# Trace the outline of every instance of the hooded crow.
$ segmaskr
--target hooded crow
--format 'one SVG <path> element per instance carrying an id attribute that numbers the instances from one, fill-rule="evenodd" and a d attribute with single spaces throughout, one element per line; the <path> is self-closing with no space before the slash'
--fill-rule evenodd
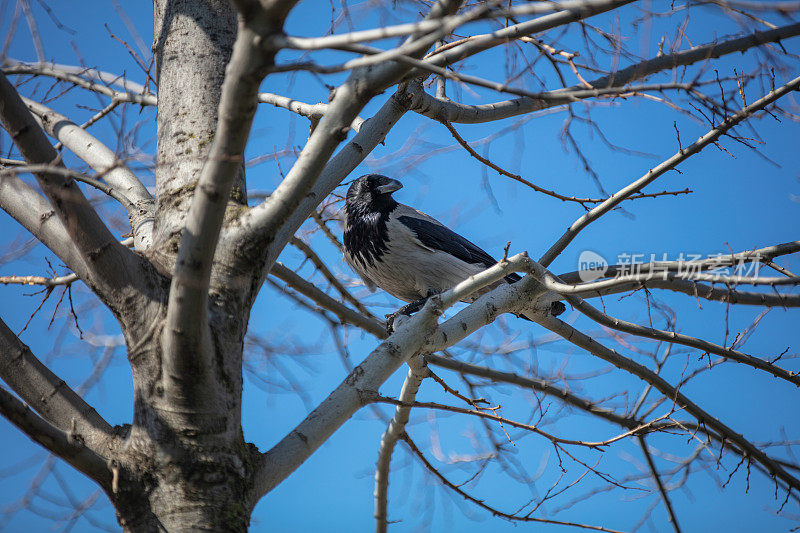
<path id="1" fill-rule="evenodd" d="M 498 263 L 488 253 L 428 215 L 394 200 L 391 194 L 403 187 L 399 181 L 377 174 L 369 174 L 359 178 L 352 183 L 347 193 L 344 210 L 344 259 L 372 291 L 377 287 L 410 304 L 389 316 L 390 321 L 400 313 L 408 314 L 421 308 L 426 298 L 446 290 L 473 275 Z M 556 317 L 566 309 L 563 303 L 556 301 L 551 304 L 550 312 Z M 507 283 L 513 283 L 522 278 L 513 272 L 504 278 Z M 470 297 L 470 302 L 503 282 L 499 282 Z"/>

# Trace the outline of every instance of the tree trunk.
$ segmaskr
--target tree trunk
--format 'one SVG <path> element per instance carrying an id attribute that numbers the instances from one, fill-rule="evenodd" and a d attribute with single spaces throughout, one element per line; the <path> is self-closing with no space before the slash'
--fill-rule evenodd
<path id="1" fill-rule="evenodd" d="M 141 320 L 124 332 L 134 379 L 134 417 L 114 464 L 115 482 L 108 492 L 123 527 L 128 531 L 246 531 L 254 502 L 248 501 L 249 473 L 256 447 L 244 443 L 241 427 L 242 361 L 243 343 L 250 301 L 238 290 L 223 282 L 212 285 L 208 318 L 209 346 L 214 362 L 213 375 L 204 379 L 192 374 L 166 375 L 163 364 L 168 346 L 163 342 L 170 280 L 153 272 L 155 288 Z M 183 227 L 205 159 L 215 135 L 223 79 L 237 33 L 237 13 L 227 0 L 155 0 L 154 58 L 158 93 L 157 157 L 156 188 L 158 205 L 153 247 L 148 252 L 162 274 L 173 271 Z M 183 388 L 191 392 L 178 399 L 164 392 L 169 381 L 198 386 Z M 240 172 L 230 199 L 244 204 L 244 175 Z M 216 280 L 230 280 L 229 276 L 214 275 Z"/>
<path id="2" fill-rule="evenodd" d="M 154 0 L 154 35 L 153 50 L 158 91 L 156 193 L 158 204 L 153 251 L 167 272 L 172 272 L 171 266 L 177 252 L 182 228 L 203 166 L 217 128 L 219 104 L 226 67 L 230 59 L 237 32 L 237 12 L 228 0 Z M 242 204 L 247 201 L 243 170 L 235 183 L 231 198 Z"/>

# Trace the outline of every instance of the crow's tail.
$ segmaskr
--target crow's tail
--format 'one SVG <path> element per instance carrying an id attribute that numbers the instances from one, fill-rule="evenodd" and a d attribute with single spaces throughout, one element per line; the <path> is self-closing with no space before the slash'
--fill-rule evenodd
<path id="1" fill-rule="evenodd" d="M 552 316 L 556 317 L 562 314 L 567 309 L 564 303 L 559 301 L 555 301 L 551 303 L 550 312 Z M 534 321 L 524 315 L 520 314 L 519 317 L 529 321 Z"/>

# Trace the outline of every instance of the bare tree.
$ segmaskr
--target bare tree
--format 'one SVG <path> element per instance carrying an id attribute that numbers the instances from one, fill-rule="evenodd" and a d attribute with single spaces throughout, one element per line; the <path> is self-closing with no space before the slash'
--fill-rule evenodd
<path id="1" fill-rule="evenodd" d="M 759 442 L 691 393 L 697 378 L 724 389 L 724 371 L 732 361 L 751 373 L 753 382 L 795 391 L 800 379 L 788 349 L 768 356 L 741 351 L 761 320 L 720 343 L 679 333 L 678 314 L 657 299 L 661 291 L 680 293 L 684 306 L 719 305 L 729 307 L 796 308 L 800 278 L 779 262 L 800 252 L 800 242 L 769 242 L 720 256 L 630 263 L 556 273 L 548 269 L 586 227 L 639 201 L 681 203 L 692 190 L 647 187 L 709 146 L 761 150 L 755 119 L 797 122 L 797 105 L 789 95 L 799 87 L 797 2 L 577 0 L 526 2 L 445 0 L 332 6 L 328 34 L 300 38 L 294 0 L 154 0 L 152 53 L 115 35 L 142 68 L 138 76 L 48 61 L 29 0 L 16 0 L 0 7 L 9 29 L 0 77 L 0 115 L 5 132 L 0 173 L 0 206 L 68 269 L 66 273 L 21 272 L 0 278 L 3 284 L 42 287 L 45 300 L 56 290 L 68 296 L 67 324 L 107 309 L 118 326 L 133 378 L 133 420 L 116 428 L 82 398 L 110 362 L 113 341 L 95 342 L 94 370 L 83 383 L 67 384 L 0 321 L 0 411 L 18 430 L 100 486 L 125 531 L 246 530 L 255 504 L 286 479 L 362 407 L 389 404 L 394 410 L 376 447 L 374 527 L 382 532 L 401 511 L 390 511 L 389 481 L 398 444 L 452 496 L 507 521 L 541 522 L 607 531 L 615 527 L 610 513 L 589 523 L 570 517 L 571 503 L 608 491 L 643 491 L 679 532 L 680 514 L 670 495 L 703 469 L 725 487 L 735 474 L 762 476 L 773 486 L 765 500 L 780 515 L 800 501 L 800 464 L 793 457 L 797 434 L 772 442 Z M 376 316 L 378 306 L 337 263 L 339 189 L 405 115 L 424 126 L 439 123 L 434 143 L 421 131 L 370 164 L 390 174 L 407 174 L 438 153 L 459 149 L 463 158 L 514 182 L 521 192 L 579 215 L 539 258 L 506 250 L 499 264 L 437 296 L 389 332 Z M 272 380 L 281 370 L 254 368 L 248 354 L 299 354 L 314 348 L 248 327 L 251 310 L 265 283 L 279 289 L 263 295 L 276 310 L 297 303 L 322 319 L 350 371 L 330 393 L 266 452 L 245 441 L 241 424 L 244 373 Z M 624 157 L 637 155 L 613 145 L 589 111 L 643 100 L 655 101 L 675 113 L 676 152 L 609 193 L 574 130 L 580 123 Z M 560 138 L 596 185 L 597 194 L 580 196 L 567 181 L 557 187 L 536 181 L 489 155 L 488 148 L 554 110 L 566 115 Z M 458 461 L 458 471 L 415 438 L 408 420 L 417 411 L 446 413 L 477 424 L 475 453 Z M 256 113 L 290 113 L 308 119 L 308 136 L 303 147 L 263 148 L 248 139 Z M 500 316 L 557 297 L 590 321 L 583 329 L 544 311 L 533 317 L 539 337 L 521 341 Z M 523 353 L 552 342 L 590 358 L 592 369 L 571 363 L 550 373 L 527 364 Z M 477 496 L 482 476 L 494 467 L 526 494 L 521 504 Z M 260 194 L 246 177 L 246 148 L 274 163 L 275 187 Z M 707 27 L 704 42 L 688 41 L 686 25 L 695 12 L 709 13 L 740 30 L 724 37 Z M 632 294 L 646 319 L 632 323 L 610 313 L 602 296 Z M 578 381 L 601 381 L 609 370 L 627 375 L 626 385 L 601 399 L 583 393 Z M 158 108 L 155 151 L 139 140 L 130 118 L 150 107 Z M 549 451 L 544 482 L 532 474 L 542 457 L 522 460 L 512 450 L 527 435 Z M 28 63 L 8 56 L 9 43 L 21 25 L 27 25 L 39 59 Z M 462 299 L 514 271 L 526 275 L 521 282 L 497 288 L 456 312 L 443 314 Z M 632 472 L 601 453 L 626 443 L 641 451 L 641 468 Z M 512 416 L 490 401 L 494 389 L 536 399 Z M 295 79 L 317 80 L 318 104 L 292 98 Z M 75 499 L 63 520 L 71 527 L 102 494 Z M 81 126 L 67 116 L 66 96 L 81 98 L 91 117 Z M 553 418 L 595 420 L 605 432 L 600 440 Z M 494 134 L 469 142 L 458 124 L 496 123 Z M 352 353 L 351 329 L 376 338 L 368 354 Z M 681 137 L 677 119 L 701 124 L 705 132 L 692 143 Z M 1 259 L 8 264 L 37 248 L 17 239 Z M 717 61 L 744 53 L 743 69 L 717 70 Z M 408 366 L 401 390 L 380 387 L 402 366 Z M 113 121 L 117 138 L 92 135 L 92 125 Z M 30 495 L 55 468 L 51 457 L 31 484 Z M 288 246 L 303 260 L 293 267 L 277 260 Z M 426 397 L 418 393 L 424 382 L 438 383 L 442 393 Z M 635 51 L 642 39 L 658 51 L 648 56 Z M 71 288 L 87 286 L 75 309 Z M 661 370 L 678 359 L 678 377 Z M 6 514 L 31 505 L 29 496 Z M 287 388 L 303 389 L 287 377 Z"/>

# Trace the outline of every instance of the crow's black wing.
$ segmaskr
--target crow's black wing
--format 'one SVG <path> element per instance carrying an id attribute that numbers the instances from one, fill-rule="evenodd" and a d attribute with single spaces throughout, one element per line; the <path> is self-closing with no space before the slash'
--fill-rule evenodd
<path id="1" fill-rule="evenodd" d="M 480 264 L 489 267 L 497 263 L 490 255 L 468 240 L 444 226 L 422 218 L 403 215 L 398 217 L 399 221 L 412 230 L 421 243 L 425 246 L 432 249 L 445 252 L 467 263 L 474 264 Z"/>
<path id="2" fill-rule="evenodd" d="M 445 252 L 465 262 L 472 264 L 479 264 L 488 268 L 496 264 L 496 260 L 481 248 L 442 224 L 428 215 L 410 207 L 401 204 L 396 212 L 397 220 L 410 229 L 424 246 L 428 248 Z M 504 278 L 508 283 L 513 283 L 522 279 L 517 273 L 512 273 Z"/>

